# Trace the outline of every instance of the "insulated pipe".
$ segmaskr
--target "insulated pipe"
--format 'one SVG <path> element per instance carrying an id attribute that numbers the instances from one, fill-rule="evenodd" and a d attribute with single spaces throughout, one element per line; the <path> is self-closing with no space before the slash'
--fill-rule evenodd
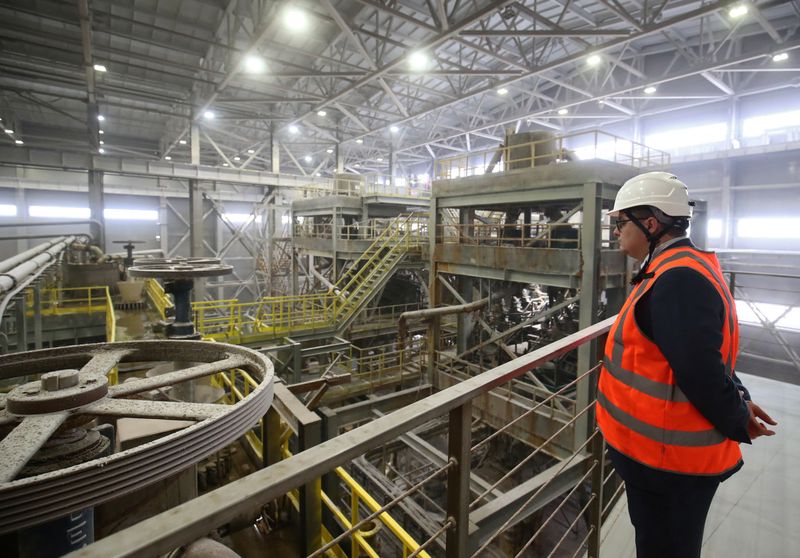
<path id="1" fill-rule="evenodd" d="M 483 308 L 490 302 L 490 296 L 480 300 L 465 304 L 442 307 L 405 312 L 401 314 L 398 324 L 398 349 L 403 350 L 408 331 L 407 322 L 415 320 L 424 320 L 429 318 L 438 316 L 469 312 Z"/>
<path id="2" fill-rule="evenodd" d="M 7 267 L 7 262 L 14 260 L 27 253 L 20 254 L 16 257 L 2 262 L 2 267 L 0 267 L 0 294 L 4 293 L 12 289 L 19 283 L 42 267 L 55 259 L 59 253 L 68 247 L 74 241 L 75 236 L 61 237 L 61 241 L 45 249 L 32 257 L 28 256 L 26 261 L 9 269 Z"/>
<path id="3" fill-rule="evenodd" d="M 17 255 L 0 262 L 0 275 L 10 270 L 29 260 L 31 258 L 47 250 L 53 246 L 63 242 L 68 237 L 61 236 L 50 241 L 45 242 L 36 246 Z"/>

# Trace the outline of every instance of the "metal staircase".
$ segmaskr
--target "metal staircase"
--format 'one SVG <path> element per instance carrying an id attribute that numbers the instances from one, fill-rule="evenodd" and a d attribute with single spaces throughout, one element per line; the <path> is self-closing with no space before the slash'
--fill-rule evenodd
<path id="1" fill-rule="evenodd" d="M 422 242 L 427 239 L 426 231 L 427 219 L 412 214 L 399 217 L 389 223 L 387 229 L 382 232 L 353 265 L 348 272 L 343 275 L 329 292 L 335 295 L 331 307 L 337 331 L 343 332 L 357 315 L 386 284 L 398 266 L 409 253 L 420 249 Z"/>

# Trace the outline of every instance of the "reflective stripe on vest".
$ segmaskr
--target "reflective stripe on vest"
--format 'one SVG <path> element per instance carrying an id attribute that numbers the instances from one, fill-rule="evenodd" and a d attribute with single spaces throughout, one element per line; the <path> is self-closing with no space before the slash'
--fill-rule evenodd
<path id="1" fill-rule="evenodd" d="M 597 421 L 608 443 L 624 454 L 651 467 L 680 473 L 695 474 L 720 474 L 736 466 L 742 458 L 737 444 L 717 431 L 688 400 L 676 383 L 671 368 L 659 348 L 639 330 L 635 321 L 634 306 L 664 272 L 675 267 L 688 267 L 698 272 L 711 282 L 723 300 L 726 316 L 721 351 L 726 373 L 732 374 L 738 342 L 738 332 L 734 303 L 715 260 L 710 262 L 696 249 L 679 248 L 666 251 L 654 259 L 653 274 L 638 285 L 628 297 L 611 331 L 606 346 L 598 393 Z M 625 361 L 635 369 L 625 368 Z"/>

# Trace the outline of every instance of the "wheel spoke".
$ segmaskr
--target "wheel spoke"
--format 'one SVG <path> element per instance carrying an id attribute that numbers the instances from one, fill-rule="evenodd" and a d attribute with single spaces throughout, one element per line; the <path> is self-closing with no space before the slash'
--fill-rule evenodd
<path id="1" fill-rule="evenodd" d="M 129 381 L 109 388 L 109 397 L 116 398 L 152 390 L 159 387 L 170 386 L 188 380 L 207 376 L 222 371 L 240 367 L 248 364 L 248 360 L 238 356 L 230 356 L 222 360 L 210 363 L 205 363 L 180 370 L 148 378 Z"/>
<path id="2" fill-rule="evenodd" d="M 87 406 L 81 410 L 81 414 L 104 416 L 162 419 L 187 420 L 199 421 L 219 416 L 231 410 L 229 406 L 225 405 L 177 402 L 114 399 L 101 401 Z"/>
<path id="3" fill-rule="evenodd" d="M 98 352 L 94 354 L 89 362 L 80 369 L 80 374 L 94 374 L 107 375 L 120 361 L 120 360 L 131 352 L 130 350 L 113 350 Z"/>
<path id="4" fill-rule="evenodd" d="M 14 479 L 32 457 L 67 418 L 67 413 L 57 413 L 44 415 L 26 416 L 0 443 L 0 482 L 8 482 Z"/>

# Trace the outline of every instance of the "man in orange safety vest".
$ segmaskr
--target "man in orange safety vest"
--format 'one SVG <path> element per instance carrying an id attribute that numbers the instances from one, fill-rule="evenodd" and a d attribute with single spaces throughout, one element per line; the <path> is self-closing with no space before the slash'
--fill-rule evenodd
<path id="1" fill-rule="evenodd" d="M 669 172 L 648 172 L 628 180 L 618 192 L 611 215 L 616 219 L 615 233 L 622 251 L 643 263 L 632 282 L 633 288 L 608 335 L 598 389 L 596 416 L 615 468 L 625 482 L 629 513 L 636 532 L 637 557 L 699 558 L 705 520 L 718 485 L 743 466 L 739 442 L 749 443 L 758 436 L 775 434 L 763 423 L 776 424 L 751 398 L 734 373 L 739 337 L 735 305 L 715 254 L 697 249 L 687 237 L 692 208 L 686 185 Z"/>

